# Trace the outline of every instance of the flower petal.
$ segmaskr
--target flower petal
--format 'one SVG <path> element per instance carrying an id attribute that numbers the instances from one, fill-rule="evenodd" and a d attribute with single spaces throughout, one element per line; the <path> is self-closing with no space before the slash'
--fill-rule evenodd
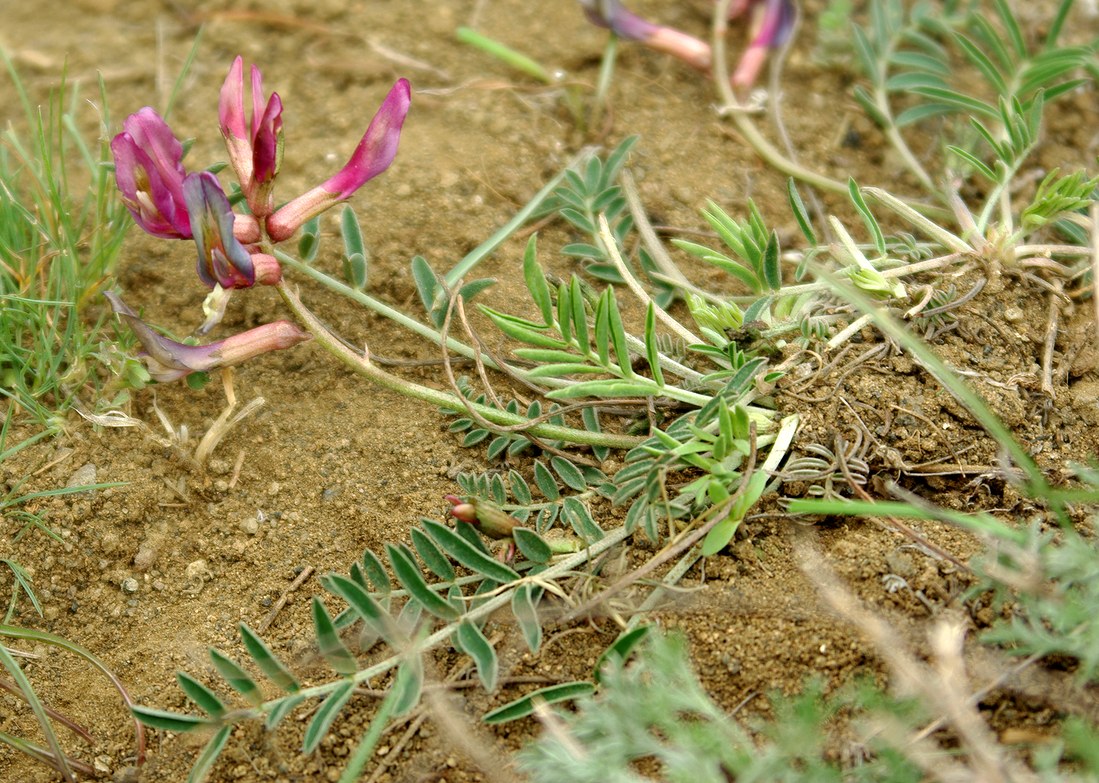
<path id="1" fill-rule="evenodd" d="M 240 288 L 253 286 L 255 274 L 250 254 L 234 235 L 235 216 L 229 202 L 215 176 L 209 172 L 201 172 L 187 176 L 183 188 L 198 256 L 197 270 L 200 277 L 211 289 L 216 283 L 225 288 Z"/>
<path id="2" fill-rule="evenodd" d="M 391 89 L 350 159 L 341 171 L 320 186 L 326 191 L 335 194 L 339 200 L 344 200 L 365 183 L 388 168 L 396 156 L 402 127 L 410 106 L 410 86 L 408 80 L 401 78 Z"/>

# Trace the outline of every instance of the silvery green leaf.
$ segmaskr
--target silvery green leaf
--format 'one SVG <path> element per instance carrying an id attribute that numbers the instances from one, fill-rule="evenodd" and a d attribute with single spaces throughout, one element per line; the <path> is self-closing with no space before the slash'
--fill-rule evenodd
<path id="1" fill-rule="evenodd" d="M 259 636 L 245 624 L 241 623 L 238 627 L 245 648 L 258 667 L 277 687 L 287 692 L 296 692 L 299 688 L 299 684 L 288 669 Z"/>
<path id="2" fill-rule="evenodd" d="M 342 682 L 331 692 L 327 696 L 317 709 L 304 734 L 303 743 L 303 753 L 309 754 L 315 751 L 329 731 L 332 725 L 354 692 L 355 684 L 350 679 Z"/>
<path id="3" fill-rule="evenodd" d="M 582 472 L 571 462 L 560 455 L 555 455 L 550 458 L 550 464 L 565 485 L 577 491 L 584 491 L 587 487 L 587 483 Z"/>
<path id="4" fill-rule="evenodd" d="M 198 783 L 205 780 L 224 748 L 233 730 L 234 726 L 230 724 L 221 727 L 208 741 L 192 766 L 187 779 L 187 783 Z"/>
<path id="5" fill-rule="evenodd" d="M 133 705 L 131 710 L 138 719 L 146 726 L 176 733 L 183 733 L 193 731 L 200 728 L 213 725 L 210 719 L 192 715 L 151 708 L 140 705 Z"/>
<path id="6" fill-rule="evenodd" d="M 553 323 L 553 308 L 549 288 L 546 282 L 544 273 L 537 259 L 537 234 L 532 234 L 528 241 L 524 255 L 523 269 L 526 286 L 543 319 L 543 323 L 548 326 Z"/>
<path id="7" fill-rule="evenodd" d="M 499 672 L 498 658 L 493 647 L 477 625 L 464 619 L 459 624 L 455 633 L 465 653 L 471 657 L 475 663 L 479 677 L 485 690 L 490 693 L 495 690 Z"/>
<path id="8" fill-rule="evenodd" d="M 419 528 L 413 527 L 410 532 L 411 537 L 414 547 L 427 567 L 437 576 L 444 581 L 453 581 L 455 577 L 455 570 L 448 559 L 426 533 Z"/>
<path id="9" fill-rule="evenodd" d="M 344 644 L 323 602 L 315 596 L 312 602 L 312 615 L 318 648 L 321 655 L 333 670 L 342 675 L 349 675 L 358 670 L 355 658 Z"/>
<path id="10" fill-rule="evenodd" d="M 511 604 L 512 611 L 516 618 L 528 647 L 532 653 L 537 653 L 541 645 L 543 634 L 541 622 L 537 612 L 537 605 L 542 595 L 543 589 L 530 583 L 519 586 L 513 593 Z"/>
<path id="11" fill-rule="evenodd" d="M 267 714 L 264 723 L 265 728 L 269 731 L 277 727 L 280 722 L 295 708 L 305 700 L 304 696 L 296 694 L 294 695 L 285 697 L 275 702 L 274 705 Z"/>
<path id="12" fill-rule="evenodd" d="M 255 681 L 247 674 L 239 664 L 215 648 L 210 647 L 208 651 L 208 655 L 214 667 L 231 688 L 239 693 L 251 704 L 258 705 L 262 703 L 263 699 L 262 693 Z"/>
<path id="13" fill-rule="evenodd" d="M 380 637 L 385 639 L 391 644 L 395 645 L 405 640 L 395 638 L 396 630 L 392 619 L 382 606 L 356 582 L 338 574 L 331 574 L 324 579 L 324 586 L 345 600 L 353 612 Z"/>
<path id="14" fill-rule="evenodd" d="M 601 528 L 596 524 L 585 504 L 576 497 L 567 497 L 564 501 L 562 513 L 582 540 L 590 543 L 599 540 L 605 535 Z"/>
<path id="15" fill-rule="evenodd" d="M 560 499 L 560 491 L 556 482 L 549 470 L 540 460 L 534 460 L 534 478 L 535 482 L 543 496 L 548 500 L 552 502 Z"/>
<path id="16" fill-rule="evenodd" d="M 519 579 L 519 575 L 508 566 L 500 562 L 483 550 L 472 545 L 454 530 L 438 522 L 428 520 L 424 520 L 424 529 L 445 552 L 467 568 L 502 583 L 509 583 Z"/>
<path id="17" fill-rule="evenodd" d="M 225 712 L 224 704 L 210 688 L 185 672 L 177 671 L 176 676 L 177 682 L 186 695 L 202 710 L 216 720 L 220 718 Z"/>
<path id="18" fill-rule="evenodd" d="M 547 543 L 533 531 L 527 528 L 518 527 L 513 530 L 513 537 L 520 552 L 530 561 L 542 564 L 548 562 L 552 556 L 552 551 Z"/>
<path id="19" fill-rule="evenodd" d="M 550 704 L 573 700 L 581 696 L 591 695 L 596 688 L 592 683 L 584 681 L 575 681 L 555 685 L 540 689 L 489 712 L 481 719 L 486 723 L 493 725 L 513 721 L 533 714 L 536 703 L 540 702 Z"/>
<path id="20" fill-rule="evenodd" d="M 519 505 L 525 506 L 530 504 L 533 500 L 528 484 L 521 474 L 513 469 L 508 473 L 508 483 L 512 494 Z"/>
<path id="21" fill-rule="evenodd" d="M 402 545 L 395 545 L 386 543 L 386 550 L 391 564 L 399 582 L 408 590 L 410 595 L 430 613 L 446 621 L 456 620 L 460 615 L 449 603 L 430 588 L 419 570 L 411 553 Z"/>
<path id="22" fill-rule="evenodd" d="M 424 681 L 424 672 L 422 658 L 418 655 L 414 655 L 402 661 L 391 689 L 394 699 L 392 716 L 397 717 L 405 714 L 411 710 L 419 703 Z"/>

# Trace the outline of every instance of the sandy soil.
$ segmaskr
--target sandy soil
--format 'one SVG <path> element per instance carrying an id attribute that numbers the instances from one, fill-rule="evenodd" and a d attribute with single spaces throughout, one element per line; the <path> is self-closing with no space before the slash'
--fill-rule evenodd
<path id="1" fill-rule="evenodd" d="M 604 34 L 586 24 L 575 3 L 439 0 L 429 10 L 401 0 L 274 0 L 260 4 L 48 0 L 5 8 L 0 42 L 12 52 L 31 89 L 42 95 L 64 66 L 91 97 L 97 70 L 105 76 L 115 122 L 146 104 L 161 107 L 202 23 L 203 38 L 171 121 L 181 136 L 197 138 L 189 159 L 206 164 L 223 158 L 216 118 L 217 91 L 234 54 L 259 65 L 286 105 L 286 163 L 280 186 L 287 195 L 327 177 L 351 149 L 395 77 L 410 78 L 415 95 L 396 164 L 354 199 L 372 256 L 370 291 L 400 309 L 418 311 L 408 260 L 417 253 L 446 270 L 505 221 L 585 143 L 610 146 L 631 133 L 642 137 L 629 163 L 654 223 L 679 230 L 705 227 L 697 212 L 710 197 L 736 215 L 751 196 L 788 241 L 796 238 L 781 176 L 766 168 L 713 113 L 711 85 L 675 61 L 624 45 L 605 129 L 586 136 L 574 126 L 557 91 L 534 84 L 454 40 L 454 28 L 465 23 L 567 73 L 581 86 L 595 83 Z M 130 412 L 146 429 L 97 429 L 73 416 L 67 435 L 0 467 L 5 481 L 35 470 L 29 489 L 61 487 L 75 476 L 126 485 L 39 505 L 60 543 L 36 532 L 13 541 L 14 522 L 5 521 L 0 556 L 17 560 L 31 573 L 45 612 L 41 619 L 25 606 L 15 622 L 65 636 L 101 656 L 143 704 L 182 711 L 188 706 L 174 679 L 176 669 L 206 677 L 208 645 L 241 655 L 237 622 L 259 627 L 302 569 L 344 572 L 364 549 L 404 540 L 419 516 L 441 518 L 458 469 L 489 469 L 482 448 L 463 449 L 438 411 L 352 377 L 313 344 L 248 363 L 235 376 L 240 399 L 265 398 L 265 406 L 230 432 L 204 472 L 191 468 L 185 456 L 225 404 L 218 382 L 196 392 L 178 383 L 137 392 Z M 661 623 L 685 631 L 704 685 L 728 709 L 753 692 L 797 691 L 809 675 L 822 675 L 830 689 L 880 664 L 873 649 L 823 607 L 793 554 L 788 522 L 766 505 L 737 542 L 684 580 L 692 590 L 657 613 Z M 781 411 L 798 411 L 806 422 L 798 443 L 850 441 L 859 420 L 878 437 L 864 452 L 875 482 L 892 478 L 948 507 L 1019 512 L 1019 498 L 995 476 L 996 450 L 972 420 L 909 358 L 879 355 L 844 377 L 841 366 L 806 389 L 784 384 L 777 397 Z M 1054 475 L 1097 452 L 1095 354 L 1086 306 L 1064 312 L 1054 399 L 1037 386 L 1048 298 L 1034 285 L 987 285 L 957 328 L 934 338 L 942 357 L 971 374 L 976 387 Z M 827 559 L 857 594 L 922 651 L 929 618 L 961 610 L 978 629 L 994 619 L 989 607 L 960 600 L 971 578 L 954 566 L 910 548 L 910 540 L 878 524 L 824 521 L 814 529 Z M 784 69 L 781 110 L 800 159 L 834 176 L 906 189 L 904 175 L 848 96 L 851 75 L 816 64 L 807 32 Z M 90 726 L 98 744 L 74 752 L 101 765 L 105 778 L 182 781 L 200 746 L 194 738 L 154 732 L 143 772 L 133 772 L 133 732 L 114 692 L 76 658 L 44 647 L 25 667 L 48 702 Z M 373 698 L 364 694 L 315 755 L 300 754 L 302 720 L 291 720 L 273 735 L 251 726 L 236 731 L 212 781 L 331 781 L 372 713 Z M 198 322 L 204 289 L 193 278 L 191 249 L 134 233 L 128 237 L 117 285 L 151 320 L 185 333 Z M 522 650 L 513 627 L 498 625 L 506 677 L 547 682 L 588 677 L 596 657 L 618 632 L 610 616 L 556 635 L 535 657 Z M 386 736 L 376 760 L 378 780 L 481 780 L 480 770 L 428 719 L 398 748 L 403 725 Z M 438 359 L 432 348 L 302 279 L 301 294 L 341 335 L 385 358 Z M 308 679 L 327 676 L 315 660 L 307 597 L 321 590 L 314 578 L 305 581 L 267 626 L 264 637 Z M 1089 94 L 1066 101 L 1049 126 L 1040 159 L 1048 167 L 1094 161 L 1096 146 Z M 1053 731 L 1062 708 L 1050 687 L 1039 694 L 1007 683 L 984 701 L 997 729 Z M 513 311 L 525 300 L 520 267 L 523 239 L 514 239 L 478 270 L 500 279 L 485 301 Z M 274 292 L 257 290 L 236 297 L 222 329 L 228 334 L 278 317 L 283 308 Z M 637 3 L 637 8 L 704 35 L 709 10 L 703 3 Z M 473 687 L 457 691 L 470 721 L 531 687 L 508 683 L 490 696 Z M 559 275 L 577 268 L 555 250 L 574 238 L 559 222 L 542 228 L 543 263 Z M 481 736 L 499 760 L 538 730 L 526 720 Z M 7 750 L 0 750 L 0 780 L 49 781 L 50 772 Z M 919 533 L 962 561 L 974 553 L 975 543 L 954 530 L 926 524 Z M 18 703 L 1 696 L 0 729 L 25 726 Z M 400 369 L 422 384 L 444 385 L 437 365 Z M 434 661 L 440 679 L 466 665 L 454 652 L 439 652 Z M 177 428 L 187 427 L 189 444 L 168 443 L 156 408 Z M 333 214 L 319 265 L 337 270 Z M 653 550 L 640 540 L 623 551 L 627 563 L 640 564 Z M 683 262 L 700 284 L 718 284 L 716 273 Z M 741 713 L 750 718 L 768 710 L 757 698 Z M 1012 307 L 1032 316 L 1008 323 L 1001 315 Z M 596 508 L 605 527 L 617 524 L 610 508 Z M 903 577 L 909 588 L 890 591 L 889 573 Z M 822 3 L 808 2 L 808 32 Z M 925 465 L 950 466 L 944 475 L 926 475 Z M 0 108 L 5 124 L 16 110 Z"/>

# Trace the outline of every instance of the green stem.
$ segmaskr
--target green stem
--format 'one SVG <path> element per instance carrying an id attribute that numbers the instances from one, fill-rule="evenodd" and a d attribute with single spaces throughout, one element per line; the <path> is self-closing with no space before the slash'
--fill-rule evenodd
<path id="1" fill-rule="evenodd" d="M 411 382 L 389 373 L 370 361 L 368 355 L 359 355 L 336 338 L 287 286 L 284 281 L 276 286 L 286 304 L 298 320 L 314 337 L 320 346 L 332 354 L 354 372 L 382 387 L 437 406 L 460 411 L 468 404 L 487 421 L 503 426 L 523 425 L 529 421 L 523 416 L 461 399 L 452 394 Z M 641 437 L 608 434 L 544 423 L 531 426 L 527 431 L 538 437 L 572 443 L 628 450 L 642 441 Z"/>

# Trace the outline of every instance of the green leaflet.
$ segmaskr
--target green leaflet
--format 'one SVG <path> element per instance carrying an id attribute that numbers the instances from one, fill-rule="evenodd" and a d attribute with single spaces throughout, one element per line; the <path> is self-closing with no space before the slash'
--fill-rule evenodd
<path id="1" fill-rule="evenodd" d="M 454 607 L 430 588 L 424 579 L 411 554 L 405 547 L 386 543 L 386 550 L 391 564 L 399 582 L 408 590 L 411 597 L 429 612 L 446 621 L 456 620 L 461 615 Z"/>
<path id="2" fill-rule="evenodd" d="M 238 627 L 244 646 L 260 670 L 280 689 L 287 692 L 296 692 L 300 688 L 299 684 L 289 670 L 258 635 L 242 622 Z"/>
<path id="3" fill-rule="evenodd" d="M 319 706 L 305 731 L 303 741 L 303 753 L 310 754 L 317 748 L 323 739 L 329 732 L 332 725 L 354 692 L 355 684 L 352 680 L 346 680 L 330 693 Z"/>
<path id="4" fill-rule="evenodd" d="M 595 687 L 592 683 L 584 681 L 576 681 L 554 685 L 540 689 L 489 712 L 483 718 L 483 722 L 493 725 L 508 722 L 522 718 L 532 714 L 537 701 L 552 704 L 575 699 L 581 696 L 589 695 L 594 692 Z"/>

